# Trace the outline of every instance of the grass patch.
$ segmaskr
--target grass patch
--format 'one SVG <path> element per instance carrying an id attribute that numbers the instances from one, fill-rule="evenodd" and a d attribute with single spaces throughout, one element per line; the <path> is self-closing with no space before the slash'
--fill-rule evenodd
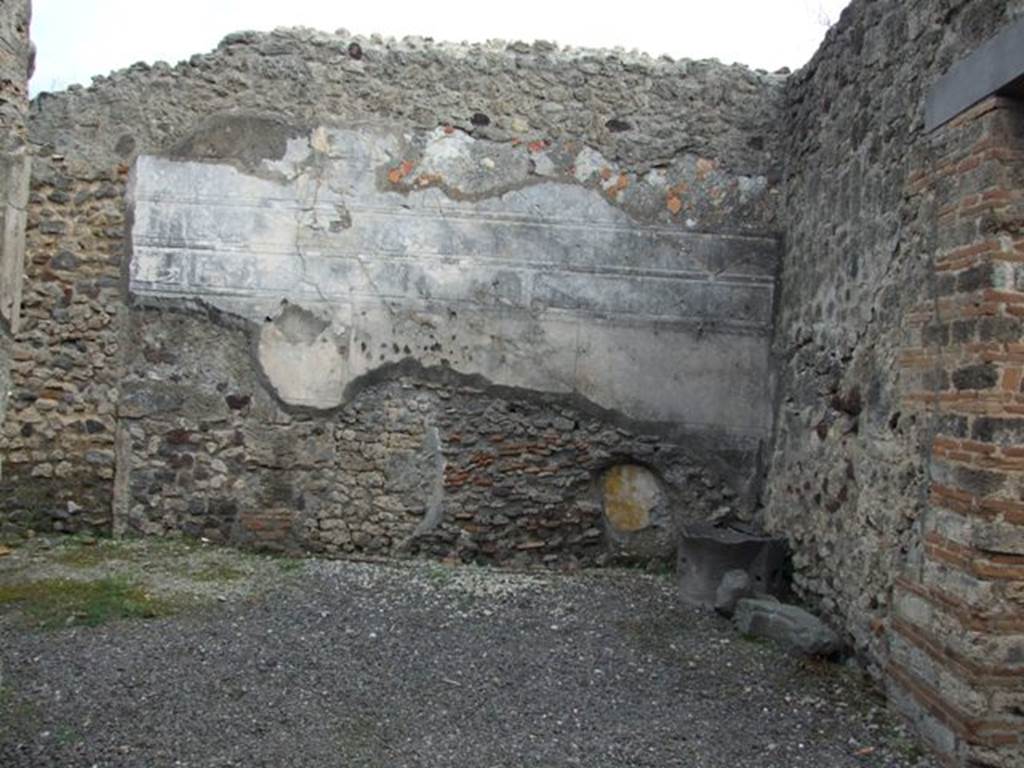
<path id="1" fill-rule="evenodd" d="M 98 542 L 87 544 L 73 541 L 62 545 L 53 553 L 52 558 L 55 562 L 74 567 L 89 568 L 98 566 L 111 561 L 119 561 L 129 559 L 127 553 L 115 543 L 105 542 Z"/>
<path id="2" fill-rule="evenodd" d="M 0 606 L 16 606 L 31 625 L 44 629 L 53 629 L 74 624 L 88 626 L 94 626 L 113 620 L 132 618 L 153 618 L 171 613 L 170 605 L 149 595 L 140 587 L 122 578 L 105 578 L 92 581 L 79 581 L 64 579 L 51 579 L 14 584 L 0 585 Z"/>
<path id="3" fill-rule="evenodd" d="M 305 564 L 305 560 L 303 558 L 288 556 L 283 556 L 276 558 L 277 567 L 281 573 L 289 573 L 297 571 Z"/>

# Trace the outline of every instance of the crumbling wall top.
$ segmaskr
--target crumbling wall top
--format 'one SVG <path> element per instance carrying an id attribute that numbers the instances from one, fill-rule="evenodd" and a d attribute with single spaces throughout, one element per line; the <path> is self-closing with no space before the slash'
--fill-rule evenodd
<path id="1" fill-rule="evenodd" d="M 396 40 L 284 27 L 267 33 L 241 32 L 227 36 L 216 49 L 176 64 L 139 64 L 56 94 L 43 93 L 33 101 L 32 128 L 35 141 L 57 154 L 74 156 L 95 168 L 106 168 L 142 152 L 153 152 L 184 136 L 199 117 L 230 109 L 270 110 L 295 123 L 318 124 L 384 117 L 410 129 L 432 129 L 446 124 L 492 141 L 578 139 L 611 160 L 642 172 L 684 153 L 714 158 L 736 173 L 764 173 L 776 165 L 777 112 L 785 76 L 713 61 L 676 61 L 617 50 L 565 49 L 546 42 L 461 44 L 437 43 L 420 37 Z"/>

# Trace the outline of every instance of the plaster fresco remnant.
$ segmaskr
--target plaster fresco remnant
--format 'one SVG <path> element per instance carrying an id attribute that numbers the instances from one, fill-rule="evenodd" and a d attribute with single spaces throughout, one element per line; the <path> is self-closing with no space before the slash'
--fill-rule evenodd
<path id="1" fill-rule="evenodd" d="M 343 404 L 346 385 L 381 367 L 408 358 L 481 376 L 499 385 L 578 395 L 639 420 L 663 420 L 766 437 L 770 399 L 767 337 L 771 320 L 776 238 L 743 234 L 694 234 L 636 220 L 647 199 L 637 196 L 632 217 L 625 196 L 614 205 L 599 186 L 539 180 L 529 172 L 528 149 L 504 148 L 523 162 L 480 160 L 479 141 L 457 131 L 430 134 L 420 153 L 410 147 L 413 138 L 366 126 L 360 130 L 316 129 L 305 140 L 291 140 L 286 157 L 262 163 L 267 178 L 244 174 L 229 165 L 142 156 L 137 162 L 129 192 L 134 207 L 129 288 L 136 297 L 197 300 L 262 325 L 258 358 L 277 393 L 288 404 L 327 409 Z M 409 167 L 412 189 L 395 192 L 390 170 L 415 153 L 423 156 Z M 318 314 L 317 329 L 297 330 L 299 312 Z M 663 190 L 666 180 L 640 182 Z"/>
<path id="2" fill-rule="evenodd" d="M 620 532 L 632 532 L 641 530 L 650 524 L 652 511 L 660 500 L 661 495 L 657 480 L 648 470 L 636 465 L 620 465 L 607 470 L 602 479 L 602 485 L 605 514 L 613 527 Z"/>
<path id="3" fill-rule="evenodd" d="M 3 427 L 11 385 L 10 368 L 14 355 L 11 335 L 19 326 L 25 254 L 25 232 L 31 158 L 27 145 L 28 80 L 32 72 L 35 53 L 28 35 L 31 11 L 29 0 L 17 0 L 5 3 L 0 12 L 0 428 Z M 3 460 L 0 455 L 0 473 Z"/>

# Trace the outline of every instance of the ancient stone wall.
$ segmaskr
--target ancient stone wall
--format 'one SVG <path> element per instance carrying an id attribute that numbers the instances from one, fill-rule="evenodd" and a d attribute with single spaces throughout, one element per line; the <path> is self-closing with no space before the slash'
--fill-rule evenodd
<path id="1" fill-rule="evenodd" d="M 906 315 L 908 342 L 901 355 L 905 407 L 928 417 L 931 425 L 928 501 L 920 526 L 921 543 L 895 585 L 887 672 L 891 693 L 935 747 L 970 764 L 1020 766 L 1024 753 L 1024 592 L 1024 508 L 1021 504 L 1020 430 L 1024 399 L 1021 394 L 1024 291 L 1018 275 L 1024 250 L 1024 104 L 993 97 L 956 118 L 916 149 L 907 188 L 908 202 L 934 218 L 930 242 L 934 295 Z"/>
<path id="2" fill-rule="evenodd" d="M 668 62 L 606 52 L 558 51 L 546 44 L 454 47 L 287 30 L 230 36 L 216 51 L 177 66 L 138 67 L 34 102 L 30 125 L 38 150 L 29 226 L 29 287 L 19 341 L 2 502 L 8 521 L 62 530 L 113 526 L 130 532 L 174 532 L 277 548 L 379 552 L 419 551 L 503 561 L 602 562 L 617 555 L 668 556 L 676 524 L 727 510 L 750 514 L 770 419 L 768 353 L 776 240 L 777 114 L 782 78 L 709 62 Z"/>
<path id="3" fill-rule="evenodd" d="M 11 332 L 17 328 L 20 311 L 24 254 L 24 236 L 30 160 L 26 147 L 27 131 L 28 91 L 27 84 L 32 64 L 32 48 L 29 38 L 30 9 L 28 0 L 6 3 L 0 11 L 0 429 L 2 429 L 11 385 L 9 376 L 12 351 Z M 3 459 L 0 455 L 0 474 Z"/>
<path id="4" fill-rule="evenodd" d="M 960 764 L 1020 766 L 1022 656 L 1020 460 L 1022 122 L 1019 105 L 996 98 L 930 135 L 923 128 L 925 92 L 945 70 L 1024 10 L 1024 0 L 854 1 L 809 65 L 787 79 L 734 67 L 532 45 L 450 46 L 294 30 L 232 35 L 215 51 L 178 65 L 140 66 L 34 101 L 29 121 L 34 157 L 27 221 L 27 287 L 19 303 L 21 251 L 18 161 L 9 167 L 0 281 L 0 375 L 13 360 L 0 480 L 0 523 L 6 532 L 31 528 L 181 535 L 272 549 L 348 553 L 404 553 L 569 567 L 631 557 L 669 557 L 679 525 L 722 515 L 751 516 L 763 488 L 763 520 L 793 544 L 796 589 L 839 629 L 935 747 Z M 5 5 L 2 101 L 6 157 L 22 157 L 26 4 Z"/>
<path id="5" fill-rule="evenodd" d="M 968 414 L 997 413 L 999 426 L 1015 407 L 997 361 L 1010 360 L 1021 333 L 1011 295 L 986 295 L 997 288 L 988 265 L 949 260 L 1004 234 L 1013 257 L 1012 228 L 990 211 L 1006 204 L 1013 180 L 993 181 L 995 171 L 976 171 L 988 127 L 973 123 L 951 133 L 925 134 L 923 117 L 926 91 L 948 68 L 1024 10 L 1023 3 L 993 0 L 984 2 L 854 2 L 809 65 L 787 84 L 789 141 L 784 205 L 786 244 L 782 265 L 776 345 L 781 368 L 775 439 L 766 490 L 765 522 L 791 537 L 797 589 L 840 626 L 933 745 L 950 757 L 980 765 L 1019 765 L 1019 694 L 1021 637 L 1006 616 L 1021 615 L 997 579 L 1013 578 L 1018 544 L 1008 544 L 978 558 L 936 539 L 936 525 L 953 541 L 997 534 L 964 524 L 953 534 L 945 514 L 934 510 L 936 481 L 983 494 L 1010 487 L 974 467 L 948 465 L 932 443 L 937 432 L 941 448 L 987 427 Z M 924 192 L 921 182 L 951 156 L 963 165 L 964 184 L 949 175 Z M 955 223 L 941 217 L 959 194 L 980 204 Z M 963 294 L 958 317 L 950 316 L 947 295 Z M 976 684 L 1000 675 L 1007 688 Z M 1016 153 L 1003 130 L 1004 150 Z M 948 610 L 962 600 L 965 613 Z M 943 391 L 939 400 L 922 393 Z"/>

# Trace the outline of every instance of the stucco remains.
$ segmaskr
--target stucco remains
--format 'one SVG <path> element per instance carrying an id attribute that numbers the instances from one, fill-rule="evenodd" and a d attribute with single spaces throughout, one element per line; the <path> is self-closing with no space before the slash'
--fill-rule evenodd
<path id="1" fill-rule="evenodd" d="M 284 157 L 263 161 L 248 175 L 228 164 L 140 156 L 128 194 L 134 205 L 129 288 L 136 298 L 198 300 L 260 325 L 256 357 L 275 393 L 287 404 L 324 410 L 339 407 L 362 377 L 409 358 L 426 367 L 442 366 L 504 386 L 579 396 L 636 420 L 659 421 L 762 437 L 768 432 L 770 391 L 768 359 L 776 238 L 744 232 L 768 206 L 766 178 L 735 177 L 709 166 L 695 181 L 695 197 L 719 184 L 736 215 L 732 233 L 711 234 L 675 224 L 664 202 L 669 189 L 688 175 L 686 162 L 630 179 L 587 148 L 490 144 L 454 130 L 439 129 L 422 138 L 368 126 L 357 129 L 313 129 L 306 137 L 290 140 Z M 629 179 L 613 194 L 602 176 Z M 543 157 L 547 162 L 542 175 L 534 170 Z"/>
<path id="2" fill-rule="evenodd" d="M 28 0 L 18 0 L 4 4 L 0 12 L 0 429 L 4 421 L 10 389 L 9 371 L 13 353 L 10 333 L 17 329 L 20 314 L 25 252 L 26 203 L 28 194 L 30 159 L 26 146 L 27 81 L 31 73 L 33 52 L 29 37 L 30 8 Z"/>

